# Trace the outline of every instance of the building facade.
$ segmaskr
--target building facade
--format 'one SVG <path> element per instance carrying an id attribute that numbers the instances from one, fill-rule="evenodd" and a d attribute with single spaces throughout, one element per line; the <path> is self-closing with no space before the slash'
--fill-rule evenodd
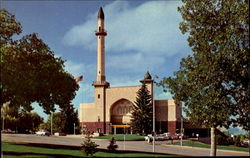
<path id="1" fill-rule="evenodd" d="M 97 24 L 97 29 L 95 33 L 97 37 L 97 75 L 96 80 L 93 84 L 94 88 L 94 103 L 81 103 L 79 111 L 80 123 L 83 130 L 87 130 L 91 132 L 96 132 L 105 134 L 114 133 L 133 132 L 133 129 L 130 128 L 130 123 L 132 108 L 132 106 L 135 101 L 137 96 L 137 92 L 141 87 L 141 85 L 134 86 L 116 87 L 110 87 L 110 83 L 106 81 L 105 70 L 105 37 L 107 33 L 104 26 L 104 14 L 102 8 L 100 8 L 98 13 Z M 176 104 L 173 100 L 154 100 L 155 106 L 156 133 L 170 132 L 174 135 L 180 129 L 181 111 L 182 108 L 180 104 Z M 147 72 L 144 77 L 140 82 L 145 83 L 151 95 L 152 95 L 153 91 L 153 81 L 150 74 Z"/>

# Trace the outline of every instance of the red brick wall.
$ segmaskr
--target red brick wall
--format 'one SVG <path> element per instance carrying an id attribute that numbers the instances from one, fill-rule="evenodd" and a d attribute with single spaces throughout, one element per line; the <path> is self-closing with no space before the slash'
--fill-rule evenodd
<path id="1" fill-rule="evenodd" d="M 106 122 L 106 131 L 104 132 L 103 129 L 103 122 L 82 122 L 79 124 L 84 125 L 86 125 L 86 127 L 91 133 L 96 132 L 97 132 L 97 128 L 101 128 L 101 133 L 103 133 L 109 134 L 110 132 L 110 122 Z M 161 124 L 162 132 L 166 132 L 165 131 L 172 133 L 170 134 L 175 134 L 177 129 L 180 129 L 180 122 L 178 121 L 162 121 Z M 159 131 L 159 122 L 156 122 L 157 126 L 156 124 L 156 131 Z"/>
<path id="2" fill-rule="evenodd" d="M 101 129 L 101 133 L 103 133 L 109 134 L 110 128 L 109 122 L 106 122 L 106 130 L 104 133 L 103 127 L 104 122 L 82 122 L 80 124 L 82 125 L 86 125 L 87 130 L 92 133 L 97 132 L 97 128 L 100 128 Z"/>
<path id="3" fill-rule="evenodd" d="M 176 133 L 177 125 L 177 121 L 168 121 L 168 132 L 172 133 L 170 134 L 175 134 Z"/>

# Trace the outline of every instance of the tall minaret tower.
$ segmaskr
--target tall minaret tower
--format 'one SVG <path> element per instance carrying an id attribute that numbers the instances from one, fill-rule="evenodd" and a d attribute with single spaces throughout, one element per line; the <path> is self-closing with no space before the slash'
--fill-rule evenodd
<path id="1" fill-rule="evenodd" d="M 104 28 L 104 15 L 103 10 L 104 9 L 100 8 L 98 14 L 97 19 L 97 29 L 95 33 L 97 37 L 97 75 L 96 80 L 93 84 L 95 93 L 95 110 L 97 115 L 96 122 L 97 128 L 101 131 L 97 131 L 105 134 L 107 130 L 109 122 L 106 122 L 106 89 L 109 88 L 109 84 L 106 80 L 105 71 L 105 37 L 107 33 Z"/>
<path id="2" fill-rule="evenodd" d="M 99 10 L 98 14 L 97 29 L 95 35 L 96 33 L 97 39 L 97 74 L 96 83 L 104 83 L 106 81 L 105 72 L 105 37 L 107 34 L 107 33 L 104 28 L 104 15 L 102 7 Z"/>

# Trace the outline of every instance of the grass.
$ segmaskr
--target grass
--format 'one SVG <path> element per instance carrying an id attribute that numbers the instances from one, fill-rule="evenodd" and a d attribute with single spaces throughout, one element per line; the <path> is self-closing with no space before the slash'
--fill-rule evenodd
<path id="1" fill-rule="evenodd" d="M 114 135 L 110 134 L 112 135 L 107 135 L 103 136 L 95 137 L 95 139 L 112 139 L 113 136 L 117 141 L 123 141 L 124 139 L 124 134 L 118 134 Z M 141 136 L 133 134 L 131 135 L 132 134 L 129 134 L 125 135 L 125 140 L 128 141 L 132 141 L 145 140 L 144 137 L 146 136 Z"/>
<path id="2" fill-rule="evenodd" d="M 43 144 L 34 144 L 25 143 L 19 144 L 7 142 L 2 142 L 2 149 L 4 157 L 4 158 L 23 157 L 48 157 L 53 158 L 58 157 L 62 157 L 66 158 L 71 157 L 71 158 L 86 157 L 86 156 L 81 150 L 80 152 L 80 147 L 70 146 L 55 145 Z M 102 150 L 94 154 L 95 157 L 171 157 L 176 156 L 177 158 L 177 155 L 156 154 L 147 153 L 135 152 L 117 151 L 117 153 L 110 153 L 104 150 Z"/>
<path id="3" fill-rule="evenodd" d="M 249 152 L 250 150 L 250 148 L 240 147 L 239 147 L 232 145 L 227 146 L 221 145 L 217 145 L 217 149 L 228 150 L 238 151 Z M 206 144 L 201 142 L 195 141 L 183 141 L 183 146 L 199 147 L 204 148 L 209 148 L 211 147 L 210 144 Z M 178 143 L 174 143 L 174 145 L 180 145 L 179 141 Z"/>

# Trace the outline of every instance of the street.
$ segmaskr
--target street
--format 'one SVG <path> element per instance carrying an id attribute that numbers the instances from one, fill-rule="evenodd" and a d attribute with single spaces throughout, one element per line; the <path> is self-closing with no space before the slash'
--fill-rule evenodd
<path id="1" fill-rule="evenodd" d="M 80 146 L 83 141 L 83 139 L 80 135 L 58 136 L 38 136 L 30 134 L 2 134 L 1 137 L 2 137 L 2 141 L 13 142 L 39 143 L 52 144 L 67 145 L 76 146 Z M 166 141 L 157 141 L 155 147 L 155 152 L 160 153 L 174 154 L 178 155 L 189 156 L 209 156 L 210 150 L 210 149 L 203 148 L 189 147 L 185 147 L 170 145 L 166 145 Z M 153 147 L 152 144 L 150 144 L 144 141 L 116 141 L 119 147 L 118 150 L 129 150 L 138 151 L 151 152 Z M 228 151 L 226 150 L 217 150 L 217 156 L 249 156 L 249 152 Z M 109 145 L 109 140 L 97 139 L 91 139 L 99 145 L 98 149 L 99 148 L 107 149 L 108 143 Z"/>

